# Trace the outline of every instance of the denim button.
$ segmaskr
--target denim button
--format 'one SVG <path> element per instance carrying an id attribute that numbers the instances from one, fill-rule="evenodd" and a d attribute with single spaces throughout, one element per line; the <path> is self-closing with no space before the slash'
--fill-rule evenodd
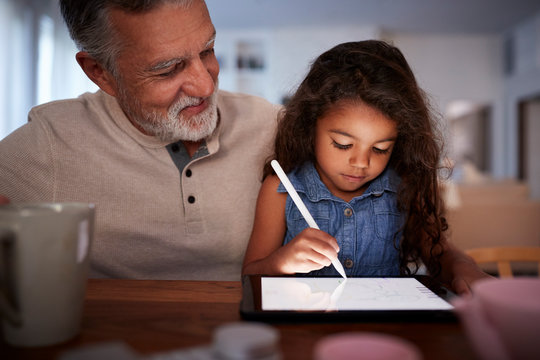
<path id="1" fill-rule="evenodd" d="M 353 267 L 354 263 L 352 259 L 346 259 L 344 263 L 344 266 L 349 269 Z"/>
<path id="2" fill-rule="evenodd" d="M 352 216 L 353 212 L 350 208 L 346 208 L 344 211 L 344 215 L 347 217 L 348 217 Z"/>

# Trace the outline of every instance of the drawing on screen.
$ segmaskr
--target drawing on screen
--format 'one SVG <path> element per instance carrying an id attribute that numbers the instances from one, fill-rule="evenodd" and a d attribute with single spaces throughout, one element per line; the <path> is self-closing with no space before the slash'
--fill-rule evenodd
<path id="1" fill-rule="evenodd" d="M 318 310 L 323 311 L 346 310 L 409 310 L 432 309 L 450 309 L 451 305 L 446 302 L 413 278 L 350 278 L 346 279 L 338 278 L 262 278 L 263 293 L 262 304 L 264 310 Z"/>

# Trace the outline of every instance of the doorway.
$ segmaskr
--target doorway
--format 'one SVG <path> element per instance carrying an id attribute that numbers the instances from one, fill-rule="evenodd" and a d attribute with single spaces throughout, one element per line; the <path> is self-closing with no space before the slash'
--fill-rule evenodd
<path id="1" fill-rule="evenodd" d="M 519 107 L 519 158 L 518 175 L 519 179 L 527 183 L 529 187 L 531 199 L 540 199 L 540 141 L 537 140 L 540 138 L 540 95 L 521 101 Z"/>
<path id="2" fill-rule="evenodd" d="M 459 182 L 478 182 L 488 178 L 491 170 L 490 165 L 491 143 L 489 135 L 491 131 L 491 108 L 489 105 L 466 101 L 455 101 L 449 104 L 446 113 L 446 118 L 449 124 L 450 136 L 450 156 L 454 165 L 454 169 L 453 178 Z"/>

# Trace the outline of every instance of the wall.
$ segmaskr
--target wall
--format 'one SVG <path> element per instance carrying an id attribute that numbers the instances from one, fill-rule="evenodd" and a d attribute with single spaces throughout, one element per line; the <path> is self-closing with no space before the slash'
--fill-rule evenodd
<path id="1" fill-rule="evenodd" d="M 0 59 L 0 140 L 9 133 L 26 122 L 28 111 L 35 101 L 34 94 L 35 83 L 34 79 L 35 51 L 35 43 L 32 37 L 35 20 L 31 13 L 26 12 L 23 4 L 16 2 L 7 2 L 1 1 L 0 6 Z"/>
<path id="2" fill-rule="evenodd" d="M 489 143 L 494 144 L 488 162 L 492 177 L 501 178 L 509 176 L 506 170 L 506 164 L 502 160 L 507 150 L 508 140 L 504 138 L 505 133 L 501 130 L 504 126 L 503 87 L 503 57 L 502 36 L 490 35 L 446 35 L 387 33 L 384 37 L 390 40 L 403 51 L 413 70 L 421 87 L 431 95 L 433 104 L 444 116 L 451 104 L 456 101 L 466 101 L 484 107 L 491 107 L 491 131 Z M 507 159 L 515 162 L 517 158 Z M 447 130 L 447 136 L 452 136 Z"/>
<path id="3" fill-rule="evenodd" d="M 0 140 L 14 130 L 27 122 L 28 111 L 37 104 L 53 100 L 75 97 L 86 91 L 95 91 L 97 87 L 84 74 L 75 60 L 76 47 L 70 38 L 59 12 L 57 0 L 33 0 L 23 1 L 13 0 L 7 1 L 1 0 L 0 5 L 0 53 L 4 56 L 0 56 Z"/>
<path id="4" fill-rule="evenodd" d="M 525 151 L 524 162 L 524 173 L 525 179 L 529 185 L 530 197 L 531 199 L 540 200 L 540 159 L 538 155 L 540 154 L 540 143 L 538 139 L 540 135 L 540 98 L 527 102 L 524 106 L 524 117 L 525 127 L 524 142 L 523 146 Z"/>
<path id="5" fill-rule="evenodd" d="M 376 27 L 353 27 L 311 28 L 307 27 L 301 28 L 288 27 L 276 29 L 252 29 L 248 31 L 244 30 L 217 29 L 216 54 L 221 60 L 220 83 L 220 88 L 241 91 L 245 89 L 262 96 L 276 103 L 281 103 L 283 97 L 293 92 L 305 75 L 311 62 L 321 53 L 342 42 L 376 38 L 380 37 L 380 33 Z M 244 41 L 261 42 L 266 59 L 264 70 L 248 72 L 235 70 L 237 43 Z M 238 81 L 249 76 L 256 84 L 251 87 L 238 86 Z"/>
<path id="6" fill-rule="evenodd" d="M 218 39 L 216 43 L 216 54 L 228 59 L 234 59 L 235 41 L 258 40 L 265 44 L 266 66 L 264 71 L 253 75 L 252 79 L 258 84 L 254 88 L 245 88 L 251 92 L 261 95 L 274 102 L 281 102 L 283 96 L 293 92 L 306 73 L 310 63 L 322 52 L 341 42 L 376 38 L 391 41 L 403 51 L 418 79 L 420 86 L 429 93 L 434 106 L 437 111 L 444 113 L 447 106 L 455 100 L 466 100 L 482 106 L 490 106 L 492 110 L 492 130 L 490 143 L 497 144 L 495 151 L 491 153 L 488 161 L 495 177 L 506 177 L 503 153 L 507 152 L 504 136 L 503 106 L 503 59 L 502 36 L 410 34 L 384 32 L 375 27 L 345 27 L 341 28 L 298 28 L 264 29 L 245 31 L 223 30 L 218 29 Z M 234 80 L 239 75 L 229 66 L 224 66 L 221 71 L 220 84 L 222 88 L 243 91 Z M 225 64 L 231 65 L 235 61 L 227 60 Z"/>
<path id="7" fill-rule="evenodd" d="M 466 101 L 477 106 L 490 108 L 491 118 L 488 143 L 493 145 L 489 154 L 488 165 L 491 176 L 497 179 L 516 178 L 518 170 L 518 104 L 523 100 L 540 94 L 540 14 L 533 14 L 530 19 L 504 34 L 493 35 L 400 33 L 386 32 L 376 27 L 298 28 L 234 30 L 218 29 L 217 53 L 233 59 L 236 40 L 254 39 L 263 43 L 266 60 L 264 70 L 250 75 L 254 83 L 244 89 L 263 96 L 274 102 L 281 102 L 284 96 L 292 92 L 304 76 L 311 61 L 323 51 L 341 42 L 374 38 L 389 40 L 403 51 L 415 73 L 420 85 L 430 94 L 434 107 L 444 116 L 451 105 L 458 101 Z M 221 75 L 221 88 L 243 91 L 238 84 L 239 76 L 232 67 L 224 66 Z M 508 71 L 508 58 L 511 58 L 512 70 Z M 245 72 L 240 78 L 250 80 Z M 508 46 L 509 37 L 512 45 Z"/>
<path id="8" fill-rule="evenodd" d="M 292 92 L 304 76 L 311 61 L 322 52 L 341 42 L 373 38 L 389 39 L 402 49 L 416 74 L 421 86 L 430 93 L 438 110 L 443 114 L 449 105 L 457 100 L 465 100 L 492 107 L 492 122 L 490 143 L 494 145 L 489 161 L 492 175 L 497 178 L 516 178 L 518 173 L 518 105 L 521 101 L 540 95 L 540 13 L 503 34 L 497 35 L 440 35 L 385 32 L 376 27 L 364 26 L 341 26 L 325 28 L 291 27 L 276 29 L 251 29 L 245 30 L 217 29 L 216 53 L 223 61 L 220 82 L 222 88 L 249 92 L 261 95 L 274 102 L 281 102 L 284 97 Z M 5 66 L 0 66 L 0 84 L 9 84 L 9 88 L 0 87 L 0 139 L 15 128 L 25 123 L 27 111 L 34 102 L 34 95 L 26 89 L 35 88 L 36 75 L 24 69 L 33 68 L 26 63 L 36 60 L 36 56 L 21 56 L 36 46 L 35 41 L 27 41 L 28 33 L 22 30 L 37 27 L 36 17 L 29 19 L 26 13 L 14 5 L 8 9 L 6 2 L 0 2 L 0 23 L 11 32 L 0 30 L 0 43 L 10 56 L 12 67 L 6 65 L 6 59 L 0 60 Z M 54 33 L 56 44 L 54 50 L 55 58 L 52 79 L 51 100 L 75 96 L 85 90 L 93 91 L 97 88 L 86 78 L 74 60 L 75 49 L 55 8 L 46 11 L 56 22 Z M 235 64 L 238 39 L 259 42 L 265 57 L 265 68 L 255 71 L 237 71 Z M 19 4 L 15 0 L 9 4 Z"/>
<path id="9" fill-rule="evenodd" d="M 500 36 L 490 36 L 472 35 L 456 36 L 409 34 L 386 34 L 406 55 L 422 86 L 433 96 L 441 112 L 454 100 L 465 99 L 479 104 L 492 106 L 491 144 L 493 144 L 491 158 L 491 175 L 497 178 L 517 178 L 519 162 L 519 104 L 523 101 L 540 96 L 540 13 L 532 14 L 530 19 L 521 23 Z M 539 127 L 535 127 L 530 137 L 536 139 L 540 138 Z M 540 184 L 530 184 L 537 189 Z M 535 157 L 534 153 L 529 157 Z"/>
<path id="10" fill-rule="evenodd" d="M 516 177 L 518 172 L 518 164 L 512 160 L 518 158 L 519 146 L 518 142 L 519 106 L 520 102 L 540 95 L 540 12 L 529 20 L 524 22 L 506 34 L 506 39 L 509 50 L 507 55 L 511 66 L 504 80 L 505 94 L 504 92 L 505 116 L 506 120 L 501 130 L 507 134 L 508 144 L 508 151 L 505 155 L 505 162 L 508 166 L 506 172 L 511 176 Z M 540 133 L 529 135 L 533 138 L 540 139 Z"/>
<path id="11" fill-rule="evenodd" d="M 376 38 L 380 38 L 380 30 L 374 27 L 351 26 L 347 27 L 315 28 L 283 28 L 274 31 L 272 40 L 272 54 L 270 60 L 275 65 L 272 69 L 272 81 L 270 86 L 276 90 L 275 96 L 279 93 L 289 94 L 293 92 L 306 75 L 310 65 L 320 54 L 338 44 L 343 42 L 354 41 Z"/>

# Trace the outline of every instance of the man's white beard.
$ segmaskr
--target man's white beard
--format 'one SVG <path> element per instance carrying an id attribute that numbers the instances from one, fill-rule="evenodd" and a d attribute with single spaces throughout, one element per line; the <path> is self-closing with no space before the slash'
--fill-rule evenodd
<path id="1" fill-rule="evenodd" d="M 155 136 L 164 142 L 171 143 L 179 141 L 199 141 L 204 139 L 211 135 L 215 129 L 218 122 L 217 105 L 217 83 L 214 93 L 206 99 L 208 105 L 206 109 L 199 113 L 190 117 L 185 117 L 180 113 L 185 107 L 189 106 L 198 105 L 202 100 L 202 98 L 186 96 L 179 98 L 169 109 L 166 117 L 154 110 L 150 111 L 143 109 L 139 101 L 125 93 L 120 94 L 119 102 L 129 118 L 141 128 L 149 135 Z"/>

